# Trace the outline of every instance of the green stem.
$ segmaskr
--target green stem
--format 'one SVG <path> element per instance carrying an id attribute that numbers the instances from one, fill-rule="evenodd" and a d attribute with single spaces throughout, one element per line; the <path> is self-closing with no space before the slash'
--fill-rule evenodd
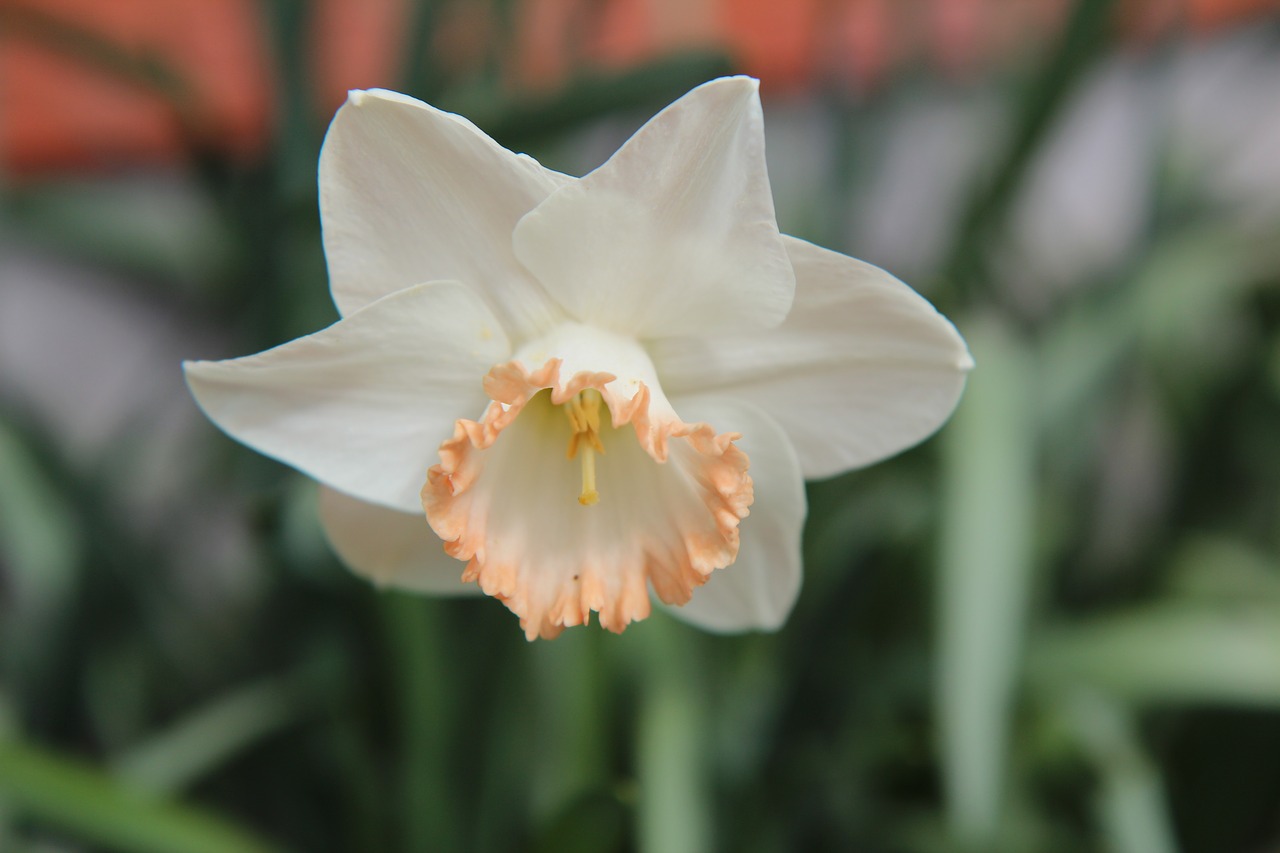
<path id="1" fill-rule="evenodd" d="M 405 594 L 391 593 L 384 594 L 383 614 L 389 650 L 394 663 L 392 688 L 397 699 L 399 747 L 397 754 L 405 851 L 450 851 L 462 849 L 455 790 L 450 778 L 449 746 L 451 726 L 448 711 L 453 694 L 439 629 L 440 612 L 436 603 Z"/>
<path id="2" fill-rule="evenodd" d="M 708 730 L 699 661 L 687 646 L 692 638 L 668 620 L 655 618 L 647 627 L 647 670 L 643 682 L 637 734 L 638 818 L 638 847 L 641 853 L 693 853 L 713 849 Z"/>

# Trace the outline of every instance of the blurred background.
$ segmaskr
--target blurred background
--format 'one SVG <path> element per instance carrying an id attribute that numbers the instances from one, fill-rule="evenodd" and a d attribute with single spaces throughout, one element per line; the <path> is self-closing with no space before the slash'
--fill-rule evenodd
<path id="1" fill-rule="evenodd" d="M 1280 3 L 1260 0 L 193 0 L 0 0 L 0 851 L 736 851 L 1277 853 L 1280 828 Z M 592 627 L 528 645 L 507 610 L 492 600 L 440 601 L 376 592 L 339 566 L 318 529 L 312 483 L 227 439 L 199 415 L 181 381 L 180 360 L 252 353 L 333 322 L 317 220 L 315 169 L 322 133 L 348 87 L 388 86 L 467 115 L 505 145 L 574 175 L 593 169 L 653 112 L 699 82 L 732 71 L 761 77 L 772 180 L 782 229 L 884 266 L 933 299 L 970 340 L 978 365 L 957 415 L 936 439 L 875 467 L 809 486 L 805 588 L 780 633 L 718 638 L 657 614 L 617 638 Z"/>

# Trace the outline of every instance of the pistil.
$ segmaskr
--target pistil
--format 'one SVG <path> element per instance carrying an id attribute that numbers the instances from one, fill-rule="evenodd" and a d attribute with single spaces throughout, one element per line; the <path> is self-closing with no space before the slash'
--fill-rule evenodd
<path id="1" fill-rule="evenodd" d="M 599 496 L 596 486 L 595 450 L 589 445 L 583 449 L 582 472 L 582 490 L 577 501 L 584 506 L 592 505 L 598 502 Z"/>

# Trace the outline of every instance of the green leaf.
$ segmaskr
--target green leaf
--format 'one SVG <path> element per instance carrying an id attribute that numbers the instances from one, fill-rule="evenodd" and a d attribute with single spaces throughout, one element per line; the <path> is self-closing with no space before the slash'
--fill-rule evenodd
<path id="1" fill-rule="evenodd" d="M 0 25 L 11 35 L 77 61 L 93 73 L 163 97 L 185 122 L 191 122 L 197 105 L 195 90 L 189 81 L 159 57 L 145 49 L 137 50 L 126 47 L 92 27 L 80 25 L 72 15 L 49 14 L 33 4 L 7 4 L 0 8 Z"/>
<path id="2" fill-rule="evenodd" d="M 1036 427 L 1033 360 L 1026 346 L 992 323 L 968 325 L 967 336 L 977 364 L 964 398 L 943 442 L 943 498 L 939 598 L 937 707 L 947 808 L 954 833 L 967 844 L 992 844 L 1001 823 L 1005 764 L 1007 760 L 1011 706 L 1019 671 L 1031 572 L 1035 492 Z"/>
<path id="3" fill-rule="evenodd" d="M 1073 686 L 1092 687 L 1113 696 L 1142 705 L 1180 703 L 1214 703 L 1271 708 L 1280 707 L 1280 612 L 1274 607 L 1250 605 L 1208 605 L 1197 603 L 1158 604 L 1039 632 L 1029 652 L 1028 671 L 1042 687 L 1052 690 Z"/>
<path id="4" fill-rule="evenodd" d="M 1239 319 L 1249 290 L 1265 283 L 1265 271 L 1280 263 L 1280 231 L 1273 227 L 1248 235 L 1215 222 L 1178 229 L 1159 240 L 1122 286 L 1071 306 L 1044 333 L 1042 346 L 1044 370 L 1041 422 L 1046 428 L 1075 429 L 1086 418 L 1081 416 L 1117 376 L 1125 375 L 1117 368 L 1139 356 L 1167 367 L 1184 384 L 1210 376 L 1240 353 Z"/>
<path id="5" fill-rule="evenodd" d="M 151 284 L 162 297 L 168 297 L 176 285 L 187 292 L 207 289 L 225 275 L 232 252 L 231 236 L 210 204 L 181 187 L 109 180 L 66 180 L 10 191 L 4 201 L 3 216 L 22 239 L 65 257 L 79 259 L 97 267 L 121 271 L 133 281 L 141 279 Z"/>
<path id="6" fill-rule="evenodd" d="M 13 586 L 13 594 L 29 614 L 42 614 L 52 609 L 68 595 L 75 580 L 75 569 L 80 549 L 80 541 L 73 511 L 52 478 L 39 464 L 20 431 L 0 420 L 0 562 L 10 567 L 9 583 Z"/>
<path id="7" fill-rule="evenodd" d="M 1159 772 L 1142 748 L 1126 709 L 1100 695 L 1085 691 L 1070 695 L 1061 705 L 1068 723 L 1099 773 L 1100 784 L 1095 796 L 1095 807 L 1099 821 L 1113 853 L 1177 853 L 1178 849 Z"/>
<path id="8" fill-rule="evenodd" d="M 1202 347 L 1231 345 L 1231 340 L 1223 341 L 1221 317 L 1240 311 L 1248 290 L 1259 285 L 1280 260 L 1280 249 L 1276 248 L 1280 230 L 1273 227 L 1254 234 L 1213 221 L 1206 226 L 1178 231 L 1160 242 L 1145 261 L 1131 285 L 1142 343 L 1167 359 L 1187 367 L 1195 366 L 1196 359 L 1186 359 L 1187 346 L 1195 347 L 1199 358 L 1203 358 Z"/>
<path id="9" fill-rule="evenodd" d="M 114 760 L 112 764 L 117 775 L 146 791 L 172 793 L 187 787 L 253 744 L 296 720 L 302 710 L 293 684 L 286 679 L 272 678 L 240 688 L 203 707 Z"/>
<path id="10" fill-rule="evenodd" d="M 192 806 L 157 798 L 131 785 L 122 784 L 87 763 L 41 749 L 33 745 L 14 740 L 0 742 L 0 795 L 14 813 L 69 833 L 106 848 L 134 853 L 267 853 L 278 848 L 228 820 Z"/>
<path id="11" fill-rule="evenodd" d="M 1201 598 L 1209 601 L 1271 603 L 1280 605 L 1280 564 L 1274 556 L 1253 547 L 1248 543 L 1227 536 L 1203 534 L 1185 537 L 1174 553 L 1168 574 L 1170 590 L 1179 596 Z"/>
<path id="12" fill-rule="evenodd" d="M 1004 142 L 1004 149 L 990 178 L 979 184 L 969 201 L 947 265 L 960 289 L 973 289 L 986 279 L 986 266 L 983 252 L 991 236 L 998 233 L 1032 162 L 1085 72 L 1102 53 L 1115 0 L 1079 0 L 1074 6 L 1065 27 L 1042 67 L 1024 92 L 1011 132 Z"/>

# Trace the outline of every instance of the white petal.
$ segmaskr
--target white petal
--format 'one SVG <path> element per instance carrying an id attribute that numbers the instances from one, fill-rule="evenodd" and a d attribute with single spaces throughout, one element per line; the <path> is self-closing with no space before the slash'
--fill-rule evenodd
<path id="1" fill-rule="evenodd" d="M 456 279 L 478 290 L 515 336 L 544 326 L 561 313 L 541 287 L 517 262 L 511 248 L 511 234 L 518 220 L 557 188 L 573 179 L 543 168 L 531 158 L 505 150 L 467 120 L 392 91 L 354 91 L 331 123 L 319 160 L 320 202 L 324 244 L 334 301 L 344 316 L 393 291 L 426 281 Z"/>
<path id="2" fill-rule="evenodd" d="M 321 487 L 319 498 L 320 515 L 325 532 L 335 551 L 352 571 L 379 585 L 438 595 L 474 595 L 480 592 L 476 585 L 462 582 L 461 576 L 466 564 L 447 555 L 441 540 L 431 529 L 423 512 L 407 513 L 358 500 L 326 487 Z"/>
<path id="3" fill-rule="evenodd" d="M 709 391 L 749 401 L 776 418 L 795 446 L 805 478 L 819 478 L 875 462 L 918 443 L 941 426 L 956 405 L 973 360 L 956 329 L 915 291 L 879 268 L 788 236 L 785 242 L 798 277 L 795 304 L 786 321 L 776 329 L 750 334 L 657 341 L 650 349 L 669 395 Z"/>
<path id="4" fill-rule="evenodd" d="M 778 232 L 764 158 L 762 116 L 756 81 L 739 77 L 712 81 L 692 91 L 646 123 L 608 162 L 580 181 L 564 186 L 520 221 L 515 233 L 515 254 L 577 320 L 641 338 L 775 325 L 787 314 L 795 280 Z"/>
<path id="5" fill-rule="evenodd" d="M 482 411 L 487 402 L 480 382 L 490 366 L 508 356 L 511 346 L 497 321 L 474 292 L 455 282 L 437 282 L 410 288 L 379 300 L 322 331 L 252 356 L 217 362 L 188 362 L 184 365 L 190 389 L 207 416 L 232 437 L 324 483 L 364 500 L 412 512 L 420 507 L 419 493 L 440 443 L 451 434 L 456 419 Z"/>
<path id="6" fill-rule="evenodd" d="M 806 510 L 806 499 L 798 460 L 782 429 L 767 415 L 736 402 L 704 397 L 682 398 L 673 402 L 680 412 L 691 419 L 704 420 L 743 435 L 736 443 L 750 457 L 755 499 L 748 516 L 739 525 L 740 545 L 736 562 L 710 575 L 705 585 L 695 589 L 691 600 L 683 606 L 666 608 L 676 617 L 708 630 L 727 633 L 751 630 L 775 630 L 781 626 L 793 608 L 801 587 L 801 537 Z"/>

